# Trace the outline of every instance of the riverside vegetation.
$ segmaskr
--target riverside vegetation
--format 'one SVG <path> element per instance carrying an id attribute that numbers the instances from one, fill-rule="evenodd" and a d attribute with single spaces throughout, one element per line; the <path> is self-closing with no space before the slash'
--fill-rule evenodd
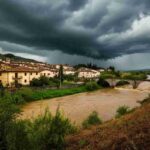
<path id="1" fill-rule="evenodd" d="M 53 117 L 47 109 L 44 115 L 42 115 L 37 118 L 33 120 L 19 120 L 15 118 L 20 114 L 19 107 L 11 101 L 13 100 L 7 95 L 6 95 L 0 99 L 0 149 L 5 150 L 29 150 L 27 149 L 35 150 L 68 149 L 80 149 L 81 147 L 85 148 L 90 147 L 92 149 L 96 149 L 100 146 L 104 146 L 102 143 L 106 143 L 103 149 L 111 148 L 111 143 L 116 144 L 114 149 L 116 148 L 117 142 L 121 141 L 121 146 L 125 146 L 124 145 L 122 138 L 126 140 L 125 141 L 131 149 L 133 146 L 141 148 L 140 142 L 144 143 L 145 148 L 149 143 L 148 139 L 146 142 L 145 136 L 149 137 L 148 136 L 149 130 L 145 133 L 146 132 L 142 132 L 149 127 L 149 114 L 150 114 L 149 110 L 150 98 L 146 99 L 141 103 L 143 106 L 134 110 L 130 114 L 125 107 L 125 112 L 123 106 L 117 110 L 117 116 L 119 113 L 119 118 L 113 121 L 109 121 L 103 124 L 101 120 L 96 112 L 92 112 L 89 116 L 83 123 L 83 129 L 77 127 L 73 124 L 66 118 L 61 113 L 58 108 L 55 115 Z M 128 131 L 133 131 L 131 128 L 135 128 L 140 127 L 140 135 L 134 130 L 134 134 L 132 133 L 131 133 L 133 140 L 135 135 L 140 138 L 141 133 L 143 140 L 133 144 L 132 141 L 128 141 L 128 138 L 124 135 L 119 135 L 121 139 L 116 139 L 118 131 L 123 130 L 125 126 L 131 130 Z M 101 137 L 98 141 L 98 147 L 92 147 L 93 146 L 92 142 L 97 139 L 97 137 L 91 126 L 96 125 L 98 128 L 96 133 L 101 134 L 104 138 L 108 136 L 108 133 L 114 134 L 114 140 L 111 136 L 108 141 L 101 141 Z M 86 128 L 93 133 L 89 136 L 83 137 L 79 134 Z M 68 139 L 67 137 L 72 137 Z M 78 138 L 75 136 L 78 135 Z"/>
<path id="2" fill-rule="evenodd" d="M 125 140 L 130 149 L 138 147 L 142 149 L 141 143 L 144 144 L 144 148 L 150 145 L 147 145 L 150 143 L 149 130 L 147 130 L 150 124 L 149 123 L 150 98 L 145 100 L 141 103 L 143 106 L 133 112 L 129 113 L 127 108 L 122 107 L 117 110 L 116 114 L 117 118 L 114 122 L 111 121 L 106 123 L 102 123 L 102 121 L 98 116 L 97 112 L 92 112 L 89 116 L 83 123 L 83 129 L 88 128 L 94 125 L 101 126 L 97 129 L 98 131 L 98 135 L 93 131 L 89 132 L 91 133 L 85 137 L 79 134 L 83 131 L 77 127 L 73 124 L 66 118 L 61 113 L 58 108 L 56 113 L 53 117 L 47 109 L 44 114 L 33 120 L 19 120 L 15 118 L 21 113 L 18 104 L 22 104 L 26 102 L 43 99 L 57 97 L 83 92 L 91 91 L 96 90 L 103 87 L 108 87 L 108 83 L 102 79 L 98 80 L 98 84 L 92 81 L 89 82 L 84 85 L 78 87 L 67 89 L 54 89 L 56 90 L 42 89 L 43 88 L 38 89 L 29 87 L 22 87 L 16 91 L 10 92 L 6 90 L 1 90 L 0 105 L 0 150 L 35 150 L 68 149 L 75 149 L 86 148 L 96 149 L 98 147 L 102 149 L 110 149 L 112 145 L 115 148 L 121 149 L 121 146 L 126 148 L 123 142 Z M 132 137 L 131 141 L 128 140 L 128 136 L 124 133 L 123 129 L 126 124 L 130 131 L 131 130 L 140 127 L 140 135 L 136 133 L 136 130 L 130 133 Z M 118 135 L 121 139 L 117 139 L 118 130 L 120 131 L 120 128 L 123 133 Z M 141 141 L 135 139 L 134 135 L 140 138 L 142 137 L 144 139 Z M 114 138 L 108 136 L 110 133 L 114 134 Z M 92 148 L 93 142 L 98 146 Z M 101 136 L 98 141 L 96 141 L 97 137 Z M 121 145 L 117 145 L 117 141 L 121 143 Z M 141 129 L 146 129 L 146 133 Z M 79 135 L 77 139 L 75 133 Z M 65 139 L 70 136 L 72 138 Z M 104 138 L 107 137 L 107 140 Z M 134 127 L 132 126 L 134 123 Z"/>
<path id="3" fill-rule="evenodd" d="M 9 97 L 14 104 L 22 104 L 26 102 L 30 102 L 32 101 L 45 99 L 59 97 L 63 96 L 70 95 L 78 93 L 91 91 L 96 90 L 102 88 L 98 84 L 94 82 L 91 82 L 86 84 L 78 87 L 71 88 L 65 89 L 49 89 L 39 88 L 23 87 L 20 88 L 15 91 L 10 91 L 6 90 L 1 93 L 1 96 L 5 95 L 5 97 Z"/>

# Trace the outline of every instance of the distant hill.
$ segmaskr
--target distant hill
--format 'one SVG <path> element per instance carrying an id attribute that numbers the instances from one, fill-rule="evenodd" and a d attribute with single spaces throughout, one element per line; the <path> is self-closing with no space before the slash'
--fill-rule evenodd
<path id="1" fill-rule="evenodd" d="M 12 54 L 8 53 L 9 54 L 0 54 L 0 59 L 5 60 L 6 58 L 10 58 L 11 60 L 18 61 L 32 62 L 38 62 L 36 60 L 23 58 L 23 57 L 16 56 Z"/>

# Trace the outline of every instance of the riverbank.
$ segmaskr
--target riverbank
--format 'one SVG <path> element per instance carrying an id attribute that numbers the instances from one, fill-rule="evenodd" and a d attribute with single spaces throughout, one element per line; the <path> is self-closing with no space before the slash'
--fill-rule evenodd
<path id="1" fill-rule="evenodd" d="M 150 128 L 149 130 L 150 124 L 150 119 L 149 121 L 150 115 L 150 103 L 147 103 L 137 109 L 133 112 L 122 117 L 118 119 L 115 119 L 94 127 L 94 126 L 90 129 L 81 131 L 77 134 L 66 137 L 66 145 L 65 149 L 68 150 L 89 149 L 95 150 L 99 149 L 104 150 L 108 150 L 112 149 L 115 150 L 117 149 L 122 150 L 127 149 L 138 150 L 149 150 L 150 146 Z"/>
<path id="2" fill-rule="evenodd" d="M 61 89 L 53 89 L 41 88 L 23 87 L 14 91 L 5 91 L 5 93 L 4 94 L 8 96 L 12 99 L 12 101 L 14 104 L 23 105 L 28 102 L 43 100 L 48 99 L 59 97 L 61 97 L 69 95 L 91 91 L 96 91 L 94 90 L 103 89 L 97 83 L 93 82 L 89 83 L 87 83 L 87 84 L 76 87 Z"/>
<path id="3" fill-rule="evenodd" d="M 25 105 L 22 109 L 22 115 L 19 117 L 22 119 L 30 119 L 35 118 L 44 113 L 46 108 L 48 108 L 53 115 L 54 115 L 59 105 L 60 109 L 66 117 L 70 119 L 72 122 L 76 122 L 76 124 L 80 125 L 85 118 L 93 111 L 97 111 L 99 115 L 102 119 L 104 121 L 109 120 L 115 116 L 116 111 L 119 106 L 126 105 L 132 108 L 139 106 L 139 102 L 138 104 L 137 101 L 140 101 L 148 97 L 148 92 L 141 91 L 137 90 L 130 90 L 124 89 L 126 90 L 120 89 L 103 89 L 91 92 L 87 92 L 73 95 L 55 98 L 33 102 L 30 103 Z"/>

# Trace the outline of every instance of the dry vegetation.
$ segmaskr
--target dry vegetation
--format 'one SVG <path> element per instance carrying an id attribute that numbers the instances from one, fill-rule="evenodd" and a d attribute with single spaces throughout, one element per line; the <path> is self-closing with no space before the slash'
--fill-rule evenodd
<path id="1" fill-rule="evenodd" d="M 66 148 L 68 150 L 77 150 L 81 149 L 88 150 L 150 150 L 150 102 L 149 104 L 150 99 L 145 102 L 142 107 L 138 108 L 133 112 L 122 117 L 118 119 L 115 119 L 98 126 L 93 127 L 89 130 L 84 130 L 79 133 L 79 134 L 72 136 L 67 137 L 66 140 L 67 141 Z"/>

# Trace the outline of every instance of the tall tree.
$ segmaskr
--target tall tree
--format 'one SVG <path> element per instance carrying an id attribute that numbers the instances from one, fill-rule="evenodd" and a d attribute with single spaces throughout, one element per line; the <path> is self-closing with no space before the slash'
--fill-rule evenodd
<path id="1" fill-rule="evenodd" d="M 59 87 L 61 88 L 63 80 L 63 65 L 60 65 L 59 72 L 59 77 L 60 83 Z"/>

